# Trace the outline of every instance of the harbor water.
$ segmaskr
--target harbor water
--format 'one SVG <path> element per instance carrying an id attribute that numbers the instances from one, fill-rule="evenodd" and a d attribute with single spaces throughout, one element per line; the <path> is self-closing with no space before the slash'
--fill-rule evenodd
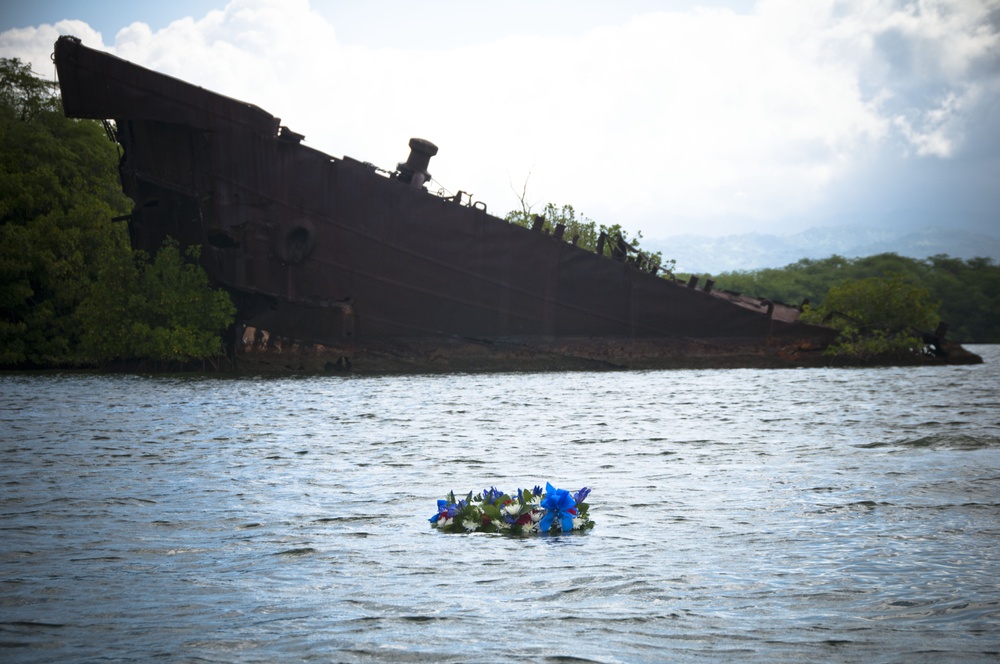
<path id="1" fill-rule="evenodd" d="M 7 662 L 397 662 L 806 662 L 988 662 L 1000 656 L 1000 346 L 977 346 L 983 365 L 921 368 L 672 371 L 358 377 L 219 377 L 58 374 L 0 376 L 0 660 Z M 429 526 L 438 498 L 496 487 L 509 491 L 547 483 L 570 490 L 589 487 L 593 531 L 563 535 L 445 534 Z"/>

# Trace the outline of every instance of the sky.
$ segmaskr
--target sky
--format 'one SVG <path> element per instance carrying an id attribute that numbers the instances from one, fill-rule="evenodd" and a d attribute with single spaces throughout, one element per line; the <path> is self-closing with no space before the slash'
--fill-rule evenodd
<path id="1" fill-rule="evenodd" d="M 548 202 L 573 205 L 579 214 L 656 239 L 678 235 L 791 234 L 815 227 L 848 225 L 900 230 L 946 227 L 1000 236 L 1000 0 L 683 0 L 550 1 L 248 0 L 174 0 L 168 3 L 109 0 L 0 0 L 0 57 L 19 57 L 45 78 L 56 78 L 50 55 L 58 34 L 74 34 L 89 46 L 264 108 L 315 148 L 336 157 L 346 155 L 390 169 L 407 157 L 410 137 L 426 138 L 440 147 L 430 166 L 434 190 L 470 192 L 498 217 L 526 205 L 538 212 Z"/>

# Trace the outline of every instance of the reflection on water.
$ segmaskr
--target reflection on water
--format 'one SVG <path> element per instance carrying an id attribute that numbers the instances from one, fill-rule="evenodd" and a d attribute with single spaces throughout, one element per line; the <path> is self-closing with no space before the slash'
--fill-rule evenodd
<path id="1" fill-rule="evenodd" d="M 918 369 L 752 371 L 748 370 L 353 378 L 234 379 L 76 375 L 0 377 L 0 652 L 4 661 L 166 660 L 477 661 L 505 660 L 660 661 L 993 661 L 1000 649 L 1000 347 L 978 347 L 985 365 Z M 572 489 L 590 485 L 595 530 L 583 535 L 519 538 L 491 535 L 446 535 L 430 529 L 427 519 L 444 493 L 545 484 Z"/>

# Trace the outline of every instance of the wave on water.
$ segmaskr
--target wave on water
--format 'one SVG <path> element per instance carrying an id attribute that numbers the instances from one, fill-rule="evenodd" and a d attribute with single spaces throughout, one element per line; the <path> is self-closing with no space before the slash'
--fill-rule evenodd
<path id="1" fill-rule="evenodd" d="M 910 449 L 940 449 L 969 451 L 1000 448 L 1000 436 L 959 434 L 951 433 L 943 433 L 924 436 L 918 438 L 858 445 L 859 448 L 867 449 L 900 447 Z"/>
<path id="2" fill-rule="evenodd" d="M 996 580 L 1000 577 L 1000 402 L 1000 345 L 984 365 L 917 369 L 568 373 L 201 381 L 87 375 L 0 377 L 0 662 L 212 660 L 647 662 L 928 661 L 996 662 L 1000 615 Z M 549 481 L 559 485 L 593 487 L 596 528 L 584 535 L 511 538 L 487 534 L 444 536 L 428 524 L 436 500 L 447 490 Z"/>

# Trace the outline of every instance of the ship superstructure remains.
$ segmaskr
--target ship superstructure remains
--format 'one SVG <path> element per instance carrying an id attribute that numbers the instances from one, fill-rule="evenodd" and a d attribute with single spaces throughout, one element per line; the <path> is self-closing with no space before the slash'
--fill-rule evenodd
<path id="1" fill-rule="evenodd" d="M 424 139 L 410 140 L 410 157 L 390 173 L 349 157 L 335 158 L 302 144 L 303 138 L 260 109 L 86 47 L 73 37 L 61 37 L 54 53 L 66 115 L 113 121 L 114 136 L 123 149 L 120 168 L 123 191 L 136 203 L 129 222 L 134 247 L 154 252 L 168 235 L 184 245 L 202 244 L 201 262 L 214 283 L 228 289 L 238 307 L 237 349 L 240 362 L 285 369 L 348 368 L 369 371 L 520 368 L 722 366 L 780 366 L 804 362 L 833 339 L 832 329 L 798 322 L 796 308 L 712 290 L 711 285 L 669 280 L 624 248 L 612 257 L 586 250 L 560 236 L 508 224 L 462 194 L 445 198 L 427 191 L 429 162 L 438 148 Z"/>

